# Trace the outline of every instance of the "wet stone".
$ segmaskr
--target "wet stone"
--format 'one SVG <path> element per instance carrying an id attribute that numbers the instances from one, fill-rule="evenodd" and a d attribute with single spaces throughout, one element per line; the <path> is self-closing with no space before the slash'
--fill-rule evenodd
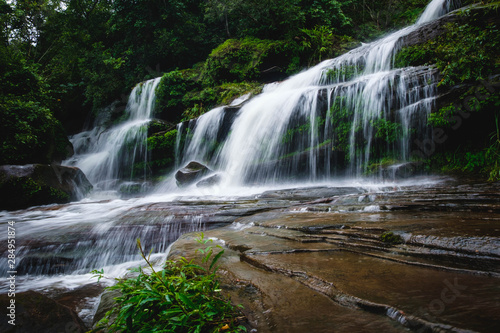
<path id="1" fill-rule="evenodd" d="M 388 188 L 354 193 L 336 194 L 334 189 L 312 188 L 293 191 L 271 191 L 259 197 L 260 204 L 271 197 L 278 201 L 291 197 L 292 202 L 288 207 L 272 209 L 240 217 L 226 227 L 207 231 L 205 236 L 210 237 L 227 250 L 221 261 L 220 275 L 225 282 L 224 289 L 231 295 L 234 302 L 242 304 L 251 325 L 260 332 L 331 332 L 356 332 L 457 331 L 495 332 L 499 326 L 500 284 L 500 216 L 495 213 L 500 203 L 500 183 L 483 184 L 446 182 L 430 186 Z M 190 254 L 195 247 L 194 235 L 186 234 L 173 244 L 172 256 Z M 390 242 L 388 235 L 396 235 L 398 242 Z"/>

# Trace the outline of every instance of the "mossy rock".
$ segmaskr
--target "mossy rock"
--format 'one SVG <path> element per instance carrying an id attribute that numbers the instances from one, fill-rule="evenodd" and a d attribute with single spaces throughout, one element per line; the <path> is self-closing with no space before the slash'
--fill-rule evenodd
<path id="1" fill-rule="evenodd" d="M 380 236 L 380 240 L 385 243 L 390 245 L 394 245 L 403 243 L 403 241 L 402 237 L 396 234 L 395 234 L 391 231 L 389 232 L 385 232 Z"/>
<path id="2" fill-rule="evenodd" d="M 246 38 L 242 39 L 230 39 L 225 42 L 212 51 L 207 60 L 202 75 L 202 79 L 212 85 L 231 82 L 236 82 L 257 80 L 262 81 L 273 81 L 283 79 L 287 76 L 286 72 L 293 49 L 284 41 L 263 40 L 255 38 Z"/>
<path id="3" fill-rule="evenodd" d="M 6 165 L 0 166 L 0 209 L 12 210 L 25 208 L 36 205 L 42 205 L 56 203 L 66 203 L 73 200 L 77 200 L 81 199 L 81 195 L 85 194 L 91 190 L 92 186 L 82 171 L 77 168 L 54 165 L 31 164 L 27 165 Z"/>

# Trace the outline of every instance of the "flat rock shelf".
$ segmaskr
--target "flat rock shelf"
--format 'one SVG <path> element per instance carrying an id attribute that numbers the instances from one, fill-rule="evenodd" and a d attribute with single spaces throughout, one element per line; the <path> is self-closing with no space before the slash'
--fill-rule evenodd
<path id="1" fill-rule="evenodd" d="M 336 190 L 329 188 L 319 188 L 270 191 L 259 196 L 258 202 L 291 200 L 288 208 L 278 204 L 272 209 L 240 217 L 226 227 L 206 231 L 204 236 L 211 238 L 225 249 L 219 273 L 224 282 L 224 289 L 236 303 L 242 304 L 250 326 L 260 332 L 401 332 L 410 330 L 420 332 L 496 332 L 500 324 L 500 202 L 500 183 L 488 184 L 450 181 L 431 186 L 387 188 L 371 192 Z M 196 232 L 183 236 L 173 244 L 169 257 L 184 256 L 197 249 Z"/>

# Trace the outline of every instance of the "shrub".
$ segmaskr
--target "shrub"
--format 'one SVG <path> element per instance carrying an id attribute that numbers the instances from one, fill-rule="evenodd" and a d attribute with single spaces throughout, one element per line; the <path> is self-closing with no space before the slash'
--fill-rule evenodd
<path id="1" fill-rule="evenodd" d="M 66 157 L 69 143 L 67 139 L 66 134 L 60 122 L 55 118 L 50 110 L 39 103 L 34 101 L 24 101 L 17 97 L 11 96 L 11 100 L 0 101 L 0 137 L 2 142 L 0 148 L 0 164 L 50 163 L 56 160 L 61 160 Z"/>
<path id="2" fill-rule="evenodd" d="M 106 314 L 105 318 L 100 321 L 97 328 L 94 332 L 104 329 L 108 332 L 191 332 L 195 333 L 208 332 L 243 332 L 247 329 L 237 321 L 242 319 L 239 309 L 231 304 L 229 300 L 221 294 L 220 284 L 216 276 L 217 262 L 224 252 L 220 246 L 215 247 L 219 250 L 214 256 L 214 249 L 211 245 L 196 251 L 203 255 L 200 265 L 181 257 L 178 261 L 167 260 L 161 271 L 156 271 L 142 249 L 141 242 L 137 240 L 140 253 L 151 270 L 151 274 L 147 274 L 143 268 L 137 268 L 138 274 L 136 278 L 128 279 L 119 279 L 117 284 L 107 289 L 117 290 L 122 294 L 116 299 L 116 306 Z M 200 244 L 204 245 L 212 241 L 204 238 L 202 233 L 198 240 Z M 102 271 L 92 271 L 100 279 L 103 273 Z M 115 317 L 114 321 L 109 319 Z"/>

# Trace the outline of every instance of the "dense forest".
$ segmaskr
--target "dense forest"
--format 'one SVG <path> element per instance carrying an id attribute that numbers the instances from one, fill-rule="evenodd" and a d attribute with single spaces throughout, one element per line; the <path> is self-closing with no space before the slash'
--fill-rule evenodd
<path id="1" fill-rule="evenodd" d="M 336 56 L 383 34 L 414 22 L 429 2 L 425 0 L 261 0 L 257 1 L 225 0 L 68 0 L 12 1 L 0 0 L 1 43 L 0 48 L 0 135 L 2 139 L 0 150 L 0 164 L 50 163 L 64 159 L 72 152 L 66 135 L 81 131 L 87 122 L 110 105 L 114 107 L 110 121 L 117 120 L 131 90 L 139 82 L 163 75 L 162 83 L 157 92 L 157 117 L 172 124 L 198 116 L 215 106 L 226 103 L 236 96 L 249 92 L 258 92 L 263 83 L 282 79 L 328 58 Z M 472 83 L 491 79 L 492 75 L 498 73 L 498 35 L 497 20 L 475 18 L 481 25 L 451 28 L 438 45 L 432 44 L 405 49 L 397 60 L 403 64 L 435 63 L 444 75 L 445 84 Z M 471 152 L 465 147 L 451 158 L 438 154 L 441 164 L 456 164 L 456 169 L 474 170 L 488 165 L 487 172 L 498 172 L 498 137 Z M 163 155 L 158 163 L 167 163 L 173 137 L 168 125 L 162 125 L 161 136 L 151 136 L 149 144 L 154 153 Z M 496 93 L 480 103 L 488 108 L 499 103 Z M 498 9 L 498 1 L 481 1 L 490 5 L 494 18 Z M 433 120 L 436 125 L 442 121 L 438 113 Z M 439 112 L 453 112 L 451 105 Z M 461 1 L 465 4 L 477 1 Z"/>

